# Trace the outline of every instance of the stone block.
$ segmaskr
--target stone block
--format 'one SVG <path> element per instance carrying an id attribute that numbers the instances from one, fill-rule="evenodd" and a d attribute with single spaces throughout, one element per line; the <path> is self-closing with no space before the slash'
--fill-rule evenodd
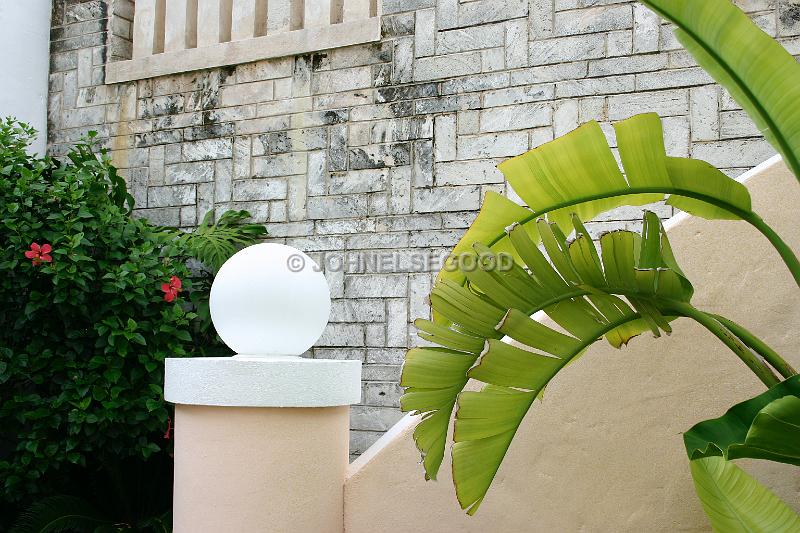
<path id="1" fill-rule="evenodd" d="M 589 61 L 588 76 L 593 77 L 630 74 L 638 72 L 661 71 L 667 67 L 669 56 L 666 54 L 650 54 L 646 55 L 639 55 L 627 57 L 619 57 Z"/>
<path id="2" fill-rule="evenodd" d="M 632 28 L 633 24 L 633 15 L 631 6 L 627 4 L 592 7 L 580 10 L 556 12 L 554 20 L 554 36 L 580 35 Z"/>
<path id="3" fill-rule="evenodd" d="M 413 189 L 413 212 L 424 213 L 447 211 L 455 211 L 477 209 L 480 204 L 480 186 L 465 186 L 441 187 L 426 189 Z"/>
<path id="4" fill-rule="evenodd" d="M 307 128 L 294 130 L 275 132 L 257 137 L 260 142 L 254 145 L 253 156 L 259 156 L 268 154 L 279 154 L 295 151 L 307 151 L 324 149 L 328 145 L 327 130 L 324 128 Z"/>
<path id="5" fill-rule="evenodd" d="M 350 298 L 404 298 L 407 294 L 407 288 L 408 276 L 405 274 L 368 274 L 348 275 L 345 279 L 345 297 Z"/>
<path id="6" fill-rule="evenodd" d="M 714 142 L 700 142 L 692 144 L 691 157 L 705 161 L 718 168 L 743 168 L 754 167 L 774 155 L 775 151 L 769 143 L 762 139 L 734 139 Z"/>
<path id="7" fill-rule="evenodd" d="M 544 85 L 535 85 L 520 87 L 514 87 L 493 91 L 486 92 L 484 95 L 484 107 L 493 107 L 535 102 L 554 99 L 555 93 L 555 86 L 551 84 Z"/>
<path id="8" fill-rule="evenodd" d="M 367 364 L 380 364 L 401 365 L 404 361 L 406 350 L 401 348 L 369 348 L 367 352 L 366 360 Z"/>
<path id="9" fill-rule="evenodd" d="M 147 206 L 152 208 L 191 205 L 195 204 L 197 198 L 195 185 L 175 185 L 173 186 L 149 187 L 147 193 Z"/>
<path id="10" fill-rule="evenodd" d="M 352 170 L 345 173 L 334 173 L 330 175 L 328 190 L 329 194 L 348 194 L 370 192 L 385 190 L 387 185 L 389 172 L 388 169 L 365 169 L 363 170 Z"/>
<path id="11" fill-rule="evenodd" d="M 318 72 L 313 73 L 312 78 L 312 90 L 313 94 L 335 93 L 370 87 L 372 84 L 372 69 L 368 66 L 363 66 L 346 69 L 339 69 L 334 71 Z"/>
<path id="12" fill-rule="evenodd" d="M 401 419 L 404 415 L 399 409 L 391 407 L 357 406 L 352 406 L 350 412 L 350 427 L 355 430 L 386 431 L 392 427 L 395 423 Z M 363 368 L 364 377 L 383 378 L 382 381 L 398 381 L 399 377 L 399 366 L 373 365 L 368 365 Z"/>
<path id="13" fill-rule="evenodd" d="M 285 180 L 277 179 L 252 179 L 248 180 L 237 180 L 233 182 L 233 201 L 253 201 L 283 199 L 287 198 L 287 184 Z"/>
<path id="14" fill-rule="evenodd" d="M 695 86 L 712 84 L 714 81 L 705 71 L 698 67 L 692 68 L 670 70 L 659 72 L 649 72 L 636 75 L 636 82 L 637 90 L 643 91 L 670 88 Z"/>
<path id="15" fill-rule="evenodd" d="M 610 120 L 620 120 L 640 113 L 655 112 L 662 116 L 687 115 L 689 110 L 688 91 L 684 90 L 672 90 L 668 91 L 644 92 L 640 93 L 608 96 L 608 112 Z"/>
<path id="16" fill-rule="evenodd" d="M 480 95 L 472 94 L 464 94 L 466 95 L 449 96 L 445 96 L 437 98 L 431 98 L 417 101 L 415 109 L 417 114 L 423 114 L 446 113 L 481 108 Z"/>
<path id="17" fill-rule="evenodd" d="M 182 148 L 182 157 L 184 161 L 189 162 L 231 158 L 233 154 L 232 139 L 209 139 L 193 142 L 183 143 Z"/>
<path id="18" fill-rule="evenodd" d="M 214 180 L 214 162 L 210 161 L 204 161 L 193 163 L 182 163 L 174 165 L 167 165 L 165 168 L 165 182 L 167 185 L 209 182 Z"/>
<path id="19" fill-rule="evenodd" d="M 368 197 L 364 195 L 353 195 L 351 196 L 331 196 L 309 197 L 307 200 L 307 212 L 309 219 L 345 218 L 366 216 L 368 212 Z"/>
<path id="20" fill-rule="evenodd" d="M 457 25 L 462 27 L 467 26 L 472 26 L 514 19 L 528 16 L 528 4 L 529 0 L 479 0 L 466 3 L 462 2 L 459 6 L 457 17 Z"/>
<path id="21" fill-rule="evenodd" d="M 394 52 L 393 51 L 394 59 L 392 64 L 391 79 L 392 84 L 398 84 L 409 83 L 415 80 L 414 53 L 414 39 L 409 37 L 397 39 L 393 42 Z"/>
<path id="22" fill-rule="evenodd" d="M 472 185 L 494 183 L 501 183 L 505 180 L 502 174 L 497 168 L 498 160 L 473 160 L 471 161 L 457 161 L 441 163 L 436 163 L 435 168 L 435 181 L 437 186 L 458 185 Z"/>
<path id="23" fill-rule="evenodd" d="M 635 91 L 635 75 L 627 75 L 625 76 L 615 76 L 600 78 L 589 78 L 581 80 L 569 80 L 561 82 L 556 85 L 556 97 L 561 98 L 571 98 L 583 96 L 626 93 Z"/>
<path id="24" fill-rule="evenodd" d="M 720 104 L 719 89 L 716 85 L 708 85 L 710 86 L 692 88 L 690 92 L 691 122 L 691 135 L 692 141 L 704 141 L 717 140 L 720 135 L 720 115 L 719 108 Z"/>
<path id="25" fill-rule="evenodd" d="M 398 407 L 400 399 L 404 391 L 397 383 L 387 382 L 366 382 L 364 385 L 364 401 L 367 405 L 374 406 L 381 406 Z"/>
<path id="26" fill-rule="evenodd" d="M 434 161 L 433 144 L 432 140 L 422 140 L 413 143 L 414 156 L 412 169 L 413 169 L 414 183 L 414 187 L 433 186 L 433 165 Z"/>
<path id="27" fill-rule="evenodd" d="M 388 144 L 372 145 L 349 149 L 349 164 L 350 168 L 356 170 L 360 169 L 381 168 L 398 166 L 410 164 L 410 145 L 407 143 L 392 143 Z"/>
<path id="28" fill-rule="evenodd" d="M 414 49 L 416 57 L 424 57 L 434 55 L 435 51 L 436 23 L 436 13 L 435 9 L 417 10 L 414 35 L 415 43 Z"/>
<path id="29" fill-rule="evenodd" d="M 719 113 L 717 126 L 720 138 L 725 139 L 752 137 L 760 137 L 761 133 L 755 125 L 750 117 L 743 111 L 726 111 Z M 715 140 L 715 137 L 708 140 Z"/>
<path id="30" fill-rule="evenodd" d="M 606 39 L 605 34 L 597 33 L 597 34 L 563 37 L 531 42 L 529 48 L 529 63 L 534 66 L 601 58 L 606 56 Z"/>
<path id="31" fill-rule="evenodd" d="M 552 120 L 552 107 L 548 104 L 524 104 L 511 106 L 487 109 L 480 112 L 480 133 L 495 132 L 502 132 L 513 130 L 529 129 L 550 124 Z"/>
<path id="32" fill-rule="evenodd" d="M 420 58 L 414 61 L 414 70 L 413 77 L 414 81 L 424 81 L 476 74 L 481 72 L 481 60 L 479 51 Z"/>
<path id="33" fill-rule="evenodd" d="M 474 26 L 439 32 L 436 37 L 436 55 L 443 55 L 495 47 L 505 46 L 505 27 L 500 24 L 488 24 L 486 25 Z"/>
<path id="34" fill-rule="evenodd" d="M 363 325 L 359 324 L 351 324 L 329 323 L 318 341 L 318 345 L 325 346 L 363 347 L 365 339 L 365 330 Z"/>
<path id="35" fill-rule="evenodd" d="M 642 4 L 633 4 L 634 23 L 633 28 L 633 49 L 634 53 L 648 53 L 657 51 L 659 46 L 661 20 L 658 15 Z"/>
<path id="36" fill-rule="evenodd" d="M 512 157 L 527 151 L 529 138 L 526 132 L 509 132 L 505 133 L 486 134 L 475 136 L 464 136 L 459 138 L 457 144 L 457 152 L 459 160 L 475 159 L 482 159 L 500 157 Z"/>
<path id="37" fill-rule="evenodd" d="M 307 169 L 307 155 L 304 153 L 287 153 L 264 157 L 253 157 L 253 177 L 273 177 L 305 174 Z"/>

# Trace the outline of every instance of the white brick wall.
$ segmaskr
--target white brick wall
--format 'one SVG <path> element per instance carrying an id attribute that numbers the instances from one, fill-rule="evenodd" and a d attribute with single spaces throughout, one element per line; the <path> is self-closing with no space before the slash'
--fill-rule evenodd
<path id="1" fill-rule="evenodd" d="M 210 209 L 250 209 L 256 221 L 266 223 L 272 238 L 306 250 L 322 263 L 342 266 L 326 272 L 334 301 L 330 325 L 311 355 L 316 357 L 355 358 L 364 361 L 364 398 L 352 411 L 352 453 L 359 454 L 398 418 L 399 368 L 407 347 L 420 344 L 409 322 L 429 314 L 426 300 L 437 266 L 426 259 L 444 256 L 471 223 L 486 191 L 495 190 L 515 198 L 495 164 L 567 132 L 583 121 L 597 119 L 613 144 L 611 122 L 648 110 L 663 116 L 669 154 L 703 158 L 734 175 L 768 157 L 773 152 L 731 98 L 702 72 L 657 17 L 636 2 L 581 0 L 382 0 L 382 41 L 324 52 L 116 85 L 102 85 L 105 61 L 130 58 L 131 0 L 54 0 L 50 84 L 50 153 L 58 156 L 90 129 L 95 130 L 128 180 L 140 214 L 160 224 L 192 226 Z M 800 15 L 792 1 L 737 0 L 761 26 L 796 54 L 800 54 Z M 642 209 L 624 208 L 587 225 L 595 234 L 619 227 L 636 227 Z M 672 215 L 671 207 L 653 206 L 663 218 Z"/>

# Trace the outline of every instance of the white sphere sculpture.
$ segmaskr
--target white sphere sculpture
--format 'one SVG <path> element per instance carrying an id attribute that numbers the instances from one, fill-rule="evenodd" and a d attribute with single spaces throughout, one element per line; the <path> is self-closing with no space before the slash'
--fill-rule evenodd
<path id="1" fill-rule="evenodd" d="M 215 277 L 210 294 L 210 314 L 217 332 L 224 342 L 241 357 L 299 356 L 308 350 L 319 338 L 327 324 L 331 308 L 330 293 L 326 279 L 316 263 L 304 253 L 286 245 L 274 243 L 261 243 L 244 248 L 225 262 Z"/>

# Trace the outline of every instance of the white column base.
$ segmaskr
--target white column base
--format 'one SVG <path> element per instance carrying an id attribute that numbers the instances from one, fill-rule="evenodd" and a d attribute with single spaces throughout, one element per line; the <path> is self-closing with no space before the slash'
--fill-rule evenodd
<path id="1" fill-rule="evenodd" d="M 361 389 L 361 361 L 303 359 L 298 357 L 239 357 L 233 358 L 172 358 L 166 360 L 165 399 L 175 404 L 174 445 L 175 468 L 173 517 L 175 533 L 340 533 L 343 529 L 343 488 L 348 459 L 349 433 L 349 405 L 360 401 Z"/>
<path id="2" fill-rule="evenodd" d="M 218 358 L 170 358 L 166 360 L 166 367 L 164 393 L 167 401 L 175 404 L 238 407 L 326 407 L 348 405 L 359 403 L 361 395 L 361 361 L 309 359 L 297 357 L 269 358 L 243 357 Z"/>

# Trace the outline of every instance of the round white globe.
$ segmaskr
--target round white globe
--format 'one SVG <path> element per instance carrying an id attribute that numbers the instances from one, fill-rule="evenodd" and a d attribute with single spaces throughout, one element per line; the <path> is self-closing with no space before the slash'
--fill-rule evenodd
<path id="1" fill-rule="evenodd" d="M 323 273 L 312 259 L 302 252 L 286 245 L 274 243 L 263 243 L 244 248 L 225 262 L 215 277 L 210 294 L 210 315 L 218 334 L 227 345 L 239 355 L 251 357 L 268 356 L 299 356 L 308 350 L 319 338 L 328 322 L 331 304 L 329 287 Z"/>

